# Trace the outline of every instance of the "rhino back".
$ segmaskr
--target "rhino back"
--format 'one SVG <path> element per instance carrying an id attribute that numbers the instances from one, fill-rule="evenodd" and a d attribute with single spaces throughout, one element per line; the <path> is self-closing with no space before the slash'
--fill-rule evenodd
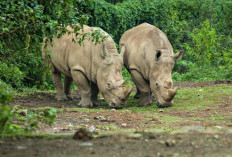
<path id="1" fill-rule="evenodd" d="M 71 70 L 76 70 L 80 71 L 90 80 L 94 82 L 96 82 L 96 72 L 98 68 L 102 61 L 102 58 L 100 53 L 101 51 L 101 44 L 96 44 L 92 42 L 87 39 L 84 40 L 82 45 L 77 44 L 79 43 L 75 43 L 71 40 L 75 37 L 75 33 L 71 33 L 70 35 L 66 34 L 64 35 L 60 38 L 54 38 L 53 41 L 53 47 L 49 45 L 47 49 L 52 51 L 51 59 L 52 63 L 58 70 L 66 75 L 71 76 Z M 111 37 L 107 37 L 105 41 L 104 41 L 107 49 L 113 49 L 108 51 L 112 53 L 117 53 L 117 52 L 115 44 L 112 38 Z M 88 34 L 91 30 L 97 29 L 101 29 L 100 28 L 94 27 L 84 26 L 83 31 Z M 72 28 L 68 27 L 67 29 L 72 32 Z"/>
<path id="2" fill-rule="evenodd" d="M 125 66 L 129 69 L 135 69 L 141 72 L 146 79 L 148 79 L 150 69 L 154 61 L 155 53 L 157 49 L 169 49 L 171 53 L 173 53 L 173 49 L 165 34 L 160 30 L 156 27 L 147 23 L 143 23 L 143 24 L 137 26 L 125 32 L 120 40 L 120 45 L 123 44 L 126 46 L 126 51 L 124 55 L 124 60 Z"/>

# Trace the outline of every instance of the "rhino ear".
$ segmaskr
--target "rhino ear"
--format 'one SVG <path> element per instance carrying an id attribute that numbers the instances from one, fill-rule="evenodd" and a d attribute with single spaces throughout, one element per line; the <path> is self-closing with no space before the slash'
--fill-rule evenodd
<path id="1" fill-rule="evenodd" d="M 123 56 L 126 50 L 126 48 L 124 44 L 121 44 L 121 47 L 120 54 L 123 59 Z"/>
<path id="2" fill-rule="evenodd" d="M 106 47 L 104 43 L 102 43 L 101 51 L 101 55 L 103 59 L 107 58 L 111 55 L 108 53 L 108 49 L 107 51 Z"/>
<path id="3" fill-rule="evenodd" d="M 184 53 L 184 50 L 182 50 L 177 53 L 173 55 L 173 59 L 176 60 L 181 59 Z"/>

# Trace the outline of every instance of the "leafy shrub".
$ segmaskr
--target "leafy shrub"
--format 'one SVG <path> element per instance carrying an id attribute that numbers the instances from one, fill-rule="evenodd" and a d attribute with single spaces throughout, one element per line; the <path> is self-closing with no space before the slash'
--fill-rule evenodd
<path id="1" fill-rule="evenodd" d="M 227 66 L 231 65 L 231 37 L 232 33 L 231 28 L 232 26 L 231 13 L 232 2 L 228 1 L 155 1 L 145 0 L 141 1 L 127 0 L 106 0 L 111 3 L 103 1 L 95 0 L 45 1 L 47 0 L 24 1 L 15 1 L 1 0 L 0 5 L 0 61 L 2 65 L 6 64 L 8 69 L 14 67 L 23 73 L 23 78 L 21 74 L 15 83 L 9 80 L 9 74 L 1 73 L 0 79 L 17 87 L 20 85 L 45 89 L 52 88 L 52 80 L 49 72 L 47 72 L 41 57 L 41 43 L 44 36 L 50 39 L 54 36 L 60 36 L 67 31 L 64 26 L 71 25 L 77 31 L 82 28 L 75 24 L 78 23 L 82 24 L 86 23 L 91 26 L 97 26 L 102 28 L 111 35 L 115 40 L 118 43 L 122 34 L 127 30 L 141 23 L 146 22 L 156 26 L 162 30 L 167 36 L 174 48 L 175 52 L 184 47 L 186 52 L 183 58 L 185 61 L 178 63 L 174 71 L 181 74 L 190 70 L 190 61 L 198 66 L 208 64 L 208 66 Z"/>
<path id="2" fill-rule="evenodd" d="M 28 109 L 21 106 L 15 106 L 13 107 L 9 105 L 5 105 L 12 100 L 12 95 L 4 92 L 0 89 L 0 137 L 11 134 L 16 135 L 23 135 L 31 132 L 39 128 L 38 122 L 43 123 L 50 125 L 54 122 L 56 115 L 56 109 L 52 108 L 49 108 L 45 110 L 39 112 L 37 111 L 33 111 L 32 109 Z"/>
<path id="3" fill-rule="evenodd" d="M 0 73 L 5 75 L 2 76 L 2 80 L 7 83 L 12 85 L 14 87 L 20 87 L 21 83 L 22 85 L 22 81 L 24 78 L 24 73 L 21 71 L 20 71 L 18 67 L 13 65 L 12 64 L 8 65 L 5 63 L 0 63 Z"/>

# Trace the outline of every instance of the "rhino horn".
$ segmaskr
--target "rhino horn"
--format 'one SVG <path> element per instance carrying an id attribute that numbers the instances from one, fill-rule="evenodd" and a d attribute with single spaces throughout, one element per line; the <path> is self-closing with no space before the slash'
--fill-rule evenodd
<path id="1" fill-rule="evenodd" d="M 168 89 L 168 96 L 167 101 L 171 101 L 173 99 L 177 92 L 177 87 L 173 88 L 175 89 Z"/>

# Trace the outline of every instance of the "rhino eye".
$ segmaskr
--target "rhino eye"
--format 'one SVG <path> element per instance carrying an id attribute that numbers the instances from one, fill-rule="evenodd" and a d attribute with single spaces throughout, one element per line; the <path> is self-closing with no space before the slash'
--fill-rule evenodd
<path id="1" fill-rule="evenodd" d="M 106 88 L 109 89 L 111 89 L 112 84 L 109 80 L 106 84 Z"/>
<path id="2" fill-rule="evenodd" d="M 155 83 L 157 88 L 159 87 L 159 83 L 157 82 Z"/>
<path id="3" fill-rule="evenodd" d="M 160 50 L 156 50 L 156 60 L 160 60 L 159 59 L 161 55 L 162 54 Z"/>

